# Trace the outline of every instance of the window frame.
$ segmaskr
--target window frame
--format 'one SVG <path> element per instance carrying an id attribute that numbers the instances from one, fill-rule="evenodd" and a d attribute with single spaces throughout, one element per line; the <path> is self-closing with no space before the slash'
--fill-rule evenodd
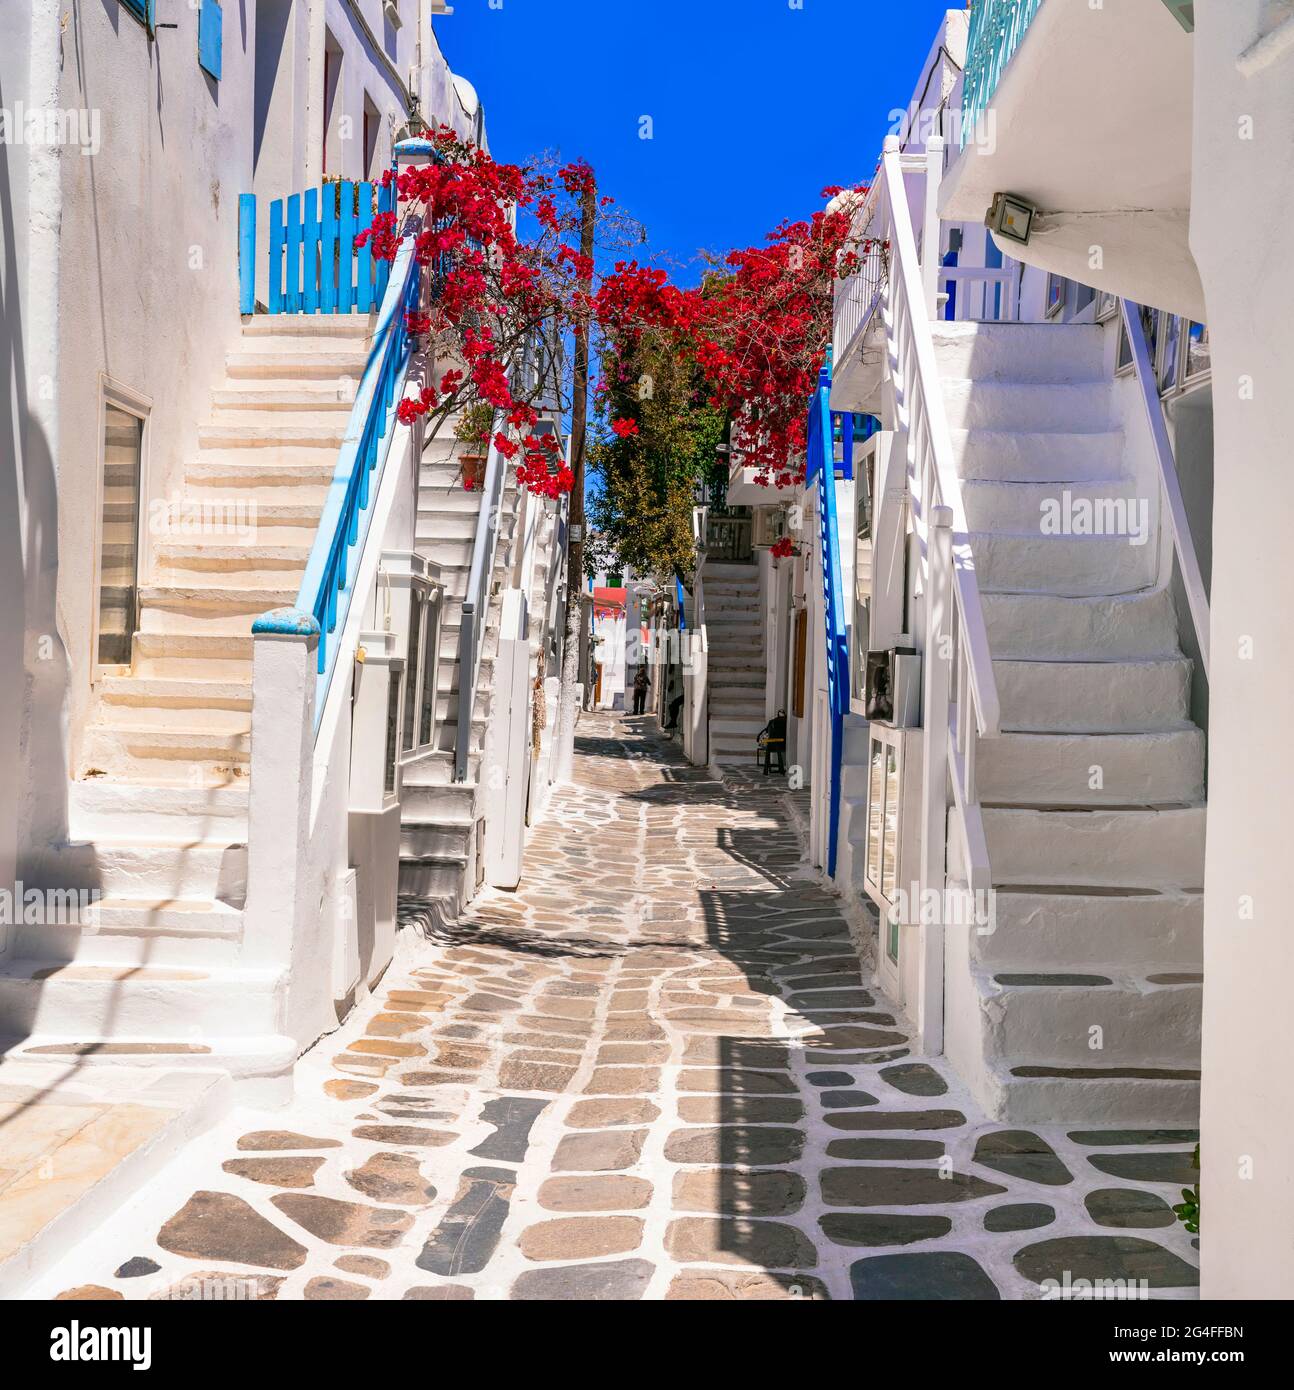
<path id="1" fill-rule="evenodd" d="M 150 38 L 154 36 L 155 26 L 155 6 L 156 0 L 118 0 L 122 7 L 144 26 Z"/>
<path id="2" fill-rule="evenodd" d="M 151 559 L 148 549 L 148 484 L 152 399 L 101 372 L 99 376 L 97 415 L 97 463 L 92 542 L 92 569 L 90 643 L 90 682 L 92 686 L 104 677 L 129 671 L 133 665 L 133 638 L 131 666 L 106 665 L 99 662 L 100 593 L 102 573 L 104 487 L 105 483 L 107 409 L 109 405 L 141 421 L 136 528 L 136 620 L 139 606 L 138 590 L 149 581 Z"/>
<path id="3" fill-rule="evenodd" d="M 403 765 L 424 757 L 435 749 L 440 721 L 436 717 L 435 705 L 439 697 L 438 682 L 440 658 L 439 649 L 444 607 L 444 588 L 439 582 L 415 573 L 410 576 L 410 595 L 407 620 L 410 630 L 405 634 L 403 682 L 405 702 L 412 700 L 412 746 L 404 746 L 404 718 L 401 719 L 399 761 Z M 426 741 L 420 741 L 425 683 L 429 675 L 433 685 L 431 726 Z M 410 667 L 408 661 L 409 640 L 415 616 L 419 625 L 415 665 Z M 429 650 L 429 638 L 434 635 L 436 647 Z M 432 658 L 428 672 L 428 656 Z"/>

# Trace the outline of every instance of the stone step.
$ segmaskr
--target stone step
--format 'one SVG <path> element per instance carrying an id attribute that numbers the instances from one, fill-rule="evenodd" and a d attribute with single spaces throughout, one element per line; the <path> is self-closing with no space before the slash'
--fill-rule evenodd
<path id="1" fill-rule="evenodd" d="M 145 633 L 179 633 L 187 635 L 228 636 L 249 636 L 253 619 L 270 609 L 295 605 L 299 585 L 247 587 L 228 584 L 164 584 L 141 586 L 140 630 Z"/>
<path id="2" fill-rule="evenodd" d="M 335 466 L 335 456 L 344 439 L 347 423 L 345 417 L 320 415 L 313 423 L 227 423 L 215 422 L 198 427 L 199 450 L 240 450 L 249 452 L 311 449 L 332 451 Z"/>
<path id="3" fill-rule="evenodd" d="M 124 787 L 101 777 L 69 782 L 68 789 L 68 841 L 73 843 L 101 838 L 110 841 L 124 834 L 139 842 L 194 843 L 211 836 L 231 845 L 247 842 L 248 784 L 222 788 L 155 786 L 143 794 L 137 786 Z"/>
<path id="4" fill-rule="evenodd" d="M 757 585 L 759 581 L 759 567 L 757 563 L 746 563 L 712 560 L 707 559 L 703 572 L 707 582 L 714 579 L 736 583 L 752 583 Z"/>
<path id="5" fill-rule="evenodd" d="M 1147 590 L 1155 581 L 1157 557 L 1152 546 L 1132 544 L 1127 538 L 974 533 L 970 538 L 981 592 L 1038 593 L 1077 596 L 1120 594 Z"/>
<path id="6" fill-rule="evenodd" d="M 247 631 L 240 635 L 218 635 L 165 632 L 138 632 L 134 644 L 134 675 L 138 677 L 251 682 L 253 646 L 249 622 Z"/>
<path id="7" fill-rule="evenodd" d="M 953 428 L 951 432 L 954 462 L 959 476 L 965 479 L 1013 482 L 1087 482 L 1120 475 L 1125 462 L 1125 441 L 1122 429 L 1062 431 L 1047 429 L 1027 431 L 996 428 Z"/>
<path id="8" fill-rule="evenodd" d="M 1128 1127 L 1196 1128 L 1200 1110 L 1199 1067 L 1171 1068 L 1121 1067 L 1103 1064 L 1098 1053 L 1081 1066 L 1066 1067 L 1020 1060 L 991 1066 L 976 1090 L 985 1111 L 1000 1121 L 1022 1124 L 1081 1124 L 1101 1128 Z"/>
<path id="9" fill-rule="evenodd" d="M 252 695 L 249 668 L 246 681 L 150 675 L 106 676 L 97 683 L 96 689 L 105 706 L 114 709 L 130 710 L 142 706 L 164 710 L 209 712 L 216 716 L 225 711 L 250 711 Z M 213 721 L 213 728 L 219 728 L 219 717 Z"/>
<path id="10" fill-rule="evenodd" d="M 941 381 L 950 429 L 977 429 L 1068 434 L 1109 431 L 1115 423 L 1113 383 L 1104 380 L 1073 383 L 1047 383 L 942 377 Z"/>
<path id="11" fill-rule="evenodd" d="M 1084 482 L 966 480 L 962 490 L 968 526 L 975 532 L 1042 533 L 1042 526 L 1054 516 L 1073 524 L 1086 515 L 1114 523 L 1106 527 L 1105 533 L 1130 531 L 1126 521 L 1136 522 L 1142 515 L 1142 502 L 1148 524 L 1153 528 L 1157 514 L 1157 499 L 1145 498 L 1134 479 L 1118 476 Z"/>
<path id="12" fill-rule="evenodd" d="M 1060 887 L 1046 890 L 998 889 L 994 895 L 988 931 L 969 931 L 970 958 L 988 971 L 1018 971 L 1140 974 L 1199 973 L 1202 959 L 1203 894 L 1177 890 L 1086 892 Z"/>
<path id="13" fill-rule="evenodd" d="M 399 870 L 399 891 L 402 897 L 436 900 L 450 904 L 451 915 L 455 915 L 469 895 L 465 884 L 466 862 L 458 857 L 431 857 L 414 859 L 401 859 Z"/>
<path id="14" fill-rule="evenodd" d="M 475 822 L 471 820 L 459 823 L 441 821 L 421 822 L 409 819 L 402 813 L 400 840 L 401 861 L 422 861 L 446 858 L 466 860 L 475 834 Z"/>
<path id="15" fill-rule="evenodd" d="M 945 321 L 932 325 L 934 344 L 941 375 L 948 378 L 972 378 L 981 383 L 1000 381 L 1062 384 L 1106 381 L 1105 329 L 1100 325 L 1002 324 Z"/>
<path id="16" fill-rule="evenodd" d="M 1177 619 L 1170 592 L 1161 588 L 1128 595 L 1069 597 L 1040 594 L 983 594 L 983 608 L 990 646 L 995 659 L 1111 662 L 1179 658 Z"/>
<path id="17" fill-rule="evenodd" d="M 216 539 L 187 542 L 165 541 L 156 546 L 157 581 L 178 583 L 201 583 L 205 579 L 269 588 L 298 587 L 311 551 L 312 535 L 307 542 L 247 545 Z"/>
<path id="18" fill-rule="evenodd" d="M 459 782 L 454 781 L 454 757 L 452 751 L 447 750 L 430 753 L 404 768 L 403 783 L 405 788 L 431 788 L 456 792 L 470 790 L 474 796 L 479 778 L 480 756 L 474 752 L 469 757 L 467 781 Z"/>
<path id="19" fill-rule="evenodd" d="M 72 919 L 63 924 L 26 925 L 16 929 L 11 952 L 16 959 L 37 958 L 53 962 L 83 962 L 88 958 L 118 967 L 185 965 L 233 966 L 239 958 L 242 936 L 243 910 L 211 899 L 162 896 L 132 898 L 107 896 L 94 900 L 86 924 Z"/>
<path id="20" fill-rule="evenodd" d="M 334 382 L 320 384 L 308 381 L 291 384 L 261 380 L 253 382 L 233 380 L 212 392 L 214 422 L 228 423 L 234 415 L 245 414 L 254 417 L 258 412 L 281 413 L 296 413 L 308 411 L 349 414 L 354 405 L 357 382 L 352 378 L 346 377 Z"/>
<path id="21" fill-rule="evenodd" d="M 432 786 L 410 780 L 410 768 L 406 768 L 402 786 L 401 813 L 402 824 L 416 827 L 421 825 L 460 824 L 470 820 L 475 812 L 477 789 L 474 782 L 455 783 L 451 779 Z"/>
<path id="22" fill-rule="evenodd" d="M 765 684 L 766 674 L 763 665 L 751 662 L 727 660 L 715 660 L 712 654 L 708 667 L 710 689 L 715 690 L 737 687 L 762 689 Z"/>
<path id="23" fill-rule="evenodd" d="M 359 380 L 367 363 L 368 352 L 342 343 L 333 351 L 277 351 L 243 350 L 231 352 L 226 357 L 226 372 L 230 379 L 264 378 L 287 378 L 313 380 L 344 377 Z"/>
<path id="24" fill-rule="evenodd" d="M 78 1055 L 19 1057 L 27 1039 L 0 1039 L 0 1090 L 7 1106 L 1 1154 L 5 1181 L 0 1191 L 0 1299 L 33 1298 L 39 1279 L 70 1255 L 89 1233 L 105 1225 L 198 1137 L 210 1129 L 230 1107 L 234 1087 L 229 1076 L 216 1070 L 186 1071 L 171 1066 L 166 1056 L 152 1056 L 148 1071 L 99 1063 L 87 1074 Z"/>
<path id="25" fill-rule="evenodd" d="M 286 1103 L 292 1096 L 291 1070 L 300 1049 L 293 1037 L 272 1033 L 212 1033 L 194 1038 L 192 1028 L 184 1039 L 165 1036 L 129 1039 L 81 1034 L 57 1035 L 42 1031 L 16 1042 L 4 1057 L 25 1062 L 60 1063 L 64 1071 L 114 1067 L 137 1069 L 142 1076 L 159 1068 L 225 1076 L 234 1081 L 235 1093 L 252 1106 L 274 1108 Z"/>
<path id="26" fill-rule="evenodd" d="M 297 448 L 212 448 L 204 451 L 186 466 L 186 492 L 196 497 L 221 497 L 233 490 L 240 501 L 248 494 L 247 500 L 261 506 L 261 499 L 312 503 L 317 499 L 321 508 L 336 468 L 338 451 L 331 447 L 304 446 Z"/>
<path id="27" fill-rule="evenodd" d="M 1007 1059 L 1028 1058 L 1032 1063 L 1062 1067 L 1110 1066 L 1196 1069 L 1199 1065 L 1202 980 L 1198 973 L 1165 972 L 1152 979 L 1119 977 L 1107 971 L 1096 973 L 1001 970 L 974 973 L 989 1056 Z"/>
<path id="28" fill-rule="evenodd" d="M 983 818 L 994 885 L 1050 884 L 1195 889 L 1203 883 L 1205 812 L 1203 806 L 1145 809 L 1108 808 L 1092 810 L 1013 808 L 984 805 Z"/>
<path id="29" fill-rule="evenodd" d="M 1206 743 L 1203 731 L 1192 725 L 1146 733 L 1088 734 L 1007 733 L 979 743 L 976 768 L 977 792 L 981 799 L 994 804 L 1100 806 L 1192 804 L 1203 801 Z"/>
<path id="30" fill-rule="evenodd" d="M 153 1040 L 163 1036 L 199 1042 L 218 1033 L 262 1032 L 275 1017 L 286 990 L 286 977 L 282 969 L 241 966 L 208 967 L 106 963 L 78 959 L 75 963 L 17 958 L 0 964 L 0 1035 L 11 1036 L 36 1033 L 75 1037 L 112 1037 L 115 1041 Z"/>
<path id="31" fill-rule="evenodd" d="M 712 740 L 717 737 L 724 741 L 746 739 L 752 742 L 767 722 L 762 713 L 756 717 L 745 717 L 730 715 L 725 711 L 717 712 L 712 704 L 709 721 L 710 733 Z"/>
<path id="32" fill-rule="evenodd" d="M 79 775 L 105 774 L 142 785 L 220 786 L 233 784 L 248 775 L 250 762 L 250 714 L 245 715 L 247 729 L 214 732 L 207 728 L 164 728 L 152 723 L 89 726 L 83 744 Z"/>
<path id="33" fill-rule="evenodd" d="M 1188 721 L 1193 663 L 1181 656 L 1161 659 L 1094 662 L 994 660 L 993 667 L 1001 708 L 1001 723 L 1004 730 L 1048 732 L 1138 732 L 1177 728 Z"/>
<path id="34" fill-rule="evenodd" d="M 97 837 L 93 842 L 66 843 L 45 848 L 38 856 L 27 886 L 95 890 L 107 897 L 135 902 L 155 900 L 162 885 L 170 898 L 218 902 L 240 909 L 246 890 L 247 852 L 245 841 L 234 842 L 213 834 L 199 841 Z"/>
<path id="35" fill-rule="evenodd" d="M 308 488 L 258 487 L 253 497 L 225 486 L 209 487 L 204 486 L 184 492 L 178 524 L 159 534 L 165 543 L 236 539 L 251 551 L 259 547 L 289 544 L 310 546 L 316 533 L 327 491 L 327 486 L 313 486 Z"/>
<path id="36" fill-rule="evenodd" d="M 357 346 L 371 339 L 375 320 L 370 314 L 280 314 L 276 315 L 260 314 L 245 316 L 242 321 L 242 337 L 258 351 L 276 351 L 281 347 L 288 351 L 312 351 L 317 345 L 315 340 L 333 346 L 340 340 L 348 340 Z"/>

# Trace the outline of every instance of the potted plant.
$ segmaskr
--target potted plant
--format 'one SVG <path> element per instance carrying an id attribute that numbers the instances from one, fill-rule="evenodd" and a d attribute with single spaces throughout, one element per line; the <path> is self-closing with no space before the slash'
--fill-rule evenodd
<path id="1" fill-rule="evenodd" d="M 460 459 L 464 487 L 469 490 L 477 490 L 483 485 L 490 437 L 493 426 L 494 410 L 489 404 L 480 402 L 469 407 L 461 413 L 455 429 L 455 437 L 463 447 Z"/>

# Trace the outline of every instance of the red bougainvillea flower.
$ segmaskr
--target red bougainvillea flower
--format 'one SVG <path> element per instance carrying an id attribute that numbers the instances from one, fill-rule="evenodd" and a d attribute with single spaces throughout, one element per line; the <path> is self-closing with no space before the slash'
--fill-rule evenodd
<path id="1" fill-rule="evenodd" d="M 769 549 L 772 557 L 778 559 L 793 557 L 795 551 L 794 543 L 790 537 L 782 537 Z"/>
<path id="2" fill-rule="evenodd" d="M 628 418 L 613 420 L 611 427 L 614 433 L 622 439 L 638 435 L 639 429 L 637 422 Z"/>

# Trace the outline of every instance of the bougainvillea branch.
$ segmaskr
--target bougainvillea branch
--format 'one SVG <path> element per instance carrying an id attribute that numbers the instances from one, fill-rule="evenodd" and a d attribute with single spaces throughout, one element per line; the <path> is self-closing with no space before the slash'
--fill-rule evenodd
<path id="1" fill-rule="evenodd" d="M 498 452 L 515 467 L 519 485 L 550 497 L 570 491 L 574 481 L 554 434 L 535 432 L 541 406 L 562 410 L 561 354 L 552 348 L 577 322 L 589 322 L 593 305 L 578 285 L 587 266 L 568 238 L 578 224 L 573 205 L 593 174 L 583 163 L 565 164 L 553 172 L 500 163 L 444 126 L 431 137 L 435 153 L 429 162 L 384 175 L 384 184 L 396 183 L 397 211 L 379 214 L 356 239 L 356 246 L 370 245 L 374 258 L 392 262 L 404 237 L 413 235 L 415 260 L 430 272 L 425 302 L 406 316 L 406 325 L 440 376 L 400 401 L 396 411 L 404 424 L 426 417 L 430 438 L 447 419 L 483 404 L 503 422 L 492 438 Z M 530 235 L 518 235 L 518 215 L 528 219 Z"/>
<path id="2" fill-rule="evenodd" d="M 645 329 L 663 329 L 699 368 L 708 386 L 709 404 L 732 420 L 732 451 L 763 486 L 787 487 L 802 480 L 807 403 L 831 338 L 834 282 L 858 268 L 858 248 L 852 228 L 852 207 L 862 190 L 846 192 L 834 188 L 823 191 L 834 203 L 805 221 L 781 223 L 766 239 L 765 245 L 733 251 L 716 263 L 697 288 L 681 290 L 670 285 L 664 272 L 630 262 L 621 264 L 599 287 L 596 308 L 600 324 L 622 365 L 631 361 Z M 612 376 L 625 374 L 613 364 Z M 619 435 L 619 421 L 610 426 Z"/>
<path id="3" fill-rule="evenodd" d="M 852 192 L 807 220 L 781 223 L 760 246 L 736 250 L 715 261 L 697 288 L 677 288 L 664 270 L 621 259 L 601 279 L 574 242 L 580 200 L 594 175 L 581 161 L 547 169 L 500 163 L 444 127 L 432 137 L 436 157 L 396 175 L 397 212 L 379 214 L 356 244 L 370 244 L 375 258 L 392 261 L 403 236 L 414 235 L 417 262 L 429 269 L 433 292 L 405 321 L 434 364 L 445 364 L 438 378 L 399 404 L 402 421 L 427 417 L 432 437 L 446 418 L 484 403 L 507 423 L 493 436 L 496 449 L 515 466 L 522 487 L 557 496 L 574 484 L 553 437 L 535 433 L 540 403 L 561 407 L 560 353 L 549 352 L 543 370 L 526 376 L 513 368 L 539 339 L 555 344 L 578 326 L 598 335 L 604 370 L 618 378 L 628 371 L 645 333 L 657 334 L 691 362 L 705 384 L 707 408 L 728 418 L 733 452 L 761 484 L 785 488 L 802 479 L 806 404 L 830 342 L 833 282 L 856 269 L 858 257 L 851 230 Z M 638 429 L 637 419 L 623 414 L 607 421 L 608 437 L 626 445 Z"/>

